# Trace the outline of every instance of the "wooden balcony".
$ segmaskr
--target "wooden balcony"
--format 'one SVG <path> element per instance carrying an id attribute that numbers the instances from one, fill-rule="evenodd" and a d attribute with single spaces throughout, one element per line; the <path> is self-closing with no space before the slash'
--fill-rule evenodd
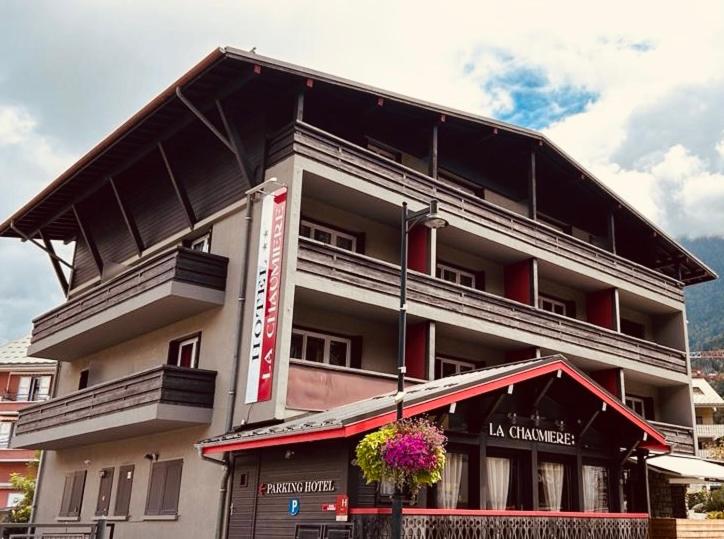
<path id="1" fill-rule="evenodd" d="M 178 248 L 137 264 L 118 276 L 80 295 L 71 297 L 67 302 L 34 320 L 29 356 L 69 361 L 223 304 L 228 258 L 183 248 Z"/>
<path id="2" fill-rule="evenodd" d="M 432 197 L 438 199 L 443 210 L 460 219 L 481 227 L 501 238 L 506 243 L 521 245 L 528 252 L 540 252 L 555 256 L 559 265 L 581 267 L 581 271 L 597 273 L 607 279 L 611 286 L 624 287 L 678 303 L 683 301 L 683 283 L 665 275 L 526 217 L 501 207 L 414 170 L 384 158 L 361 147 L 307 124 L 298 123 L 279 133 L 270 141 L 268 161 L 270 165 L 294 153 L 304 156 L 361 178 L 376 186 L 405 197 L 409 201 L 416 200 L 426 205 Z"/>
<path id="3" fill-rule="evenodd" d="M 693 428 L 679 425 L 665 423 L 654 421 L 649 422 L 660 432 L 665 435 L 667 442 L 671 445 L 673 453 L 694 455 L 695 449 L 694 433 Z"/>
<path id="4" fill-rule="evenodd" d="M 210 423 L 213 409 L 216 372 L 163 365 L 31 406 L 21 411 L 16 425 L 12 445 L 17 448 L 38 449 L 53 449 L 90 444 L 197 425 Z"/>
<path id="5" fill-rule="evenodd" d="M 683 374 L 687 374 L 687 362 L 685 352 L 668 348 L 649 341 L 635 338 L 582 321 L 554 314 L 492 294 L 463 287 L 426 275 L 410 271 L 408 278 L 408 301 L 424 309 L 432 317 L 443 310 L 442 316 L 461 315 L 480 321 L 487 327 L 486 332 L 505 338 L 599 361 L 622 359 L 638 363 L 642 367 L 653 366 Z M 325 279 L 320 285 L 322 291 L 330 290 L 340 284 L 356 287 L 366 299 L 379 294 L 392 306 L 399 294 L 399 267 L 379 260 L 300 237 L 298 253 L 297 270 L 303 274 Z"/>
<path id="6" fill-rule="evenodd" d="M 548 515 L 542 512 L 524 511 L 432 510 L 404 509 L 402 520 L 402 539 L 493 538 L 518 539 L 570 539 L 574 538 L 619 539 L 649 539 L 649 520 L 646 514 L 596 513 L 552 513 Z M 391 537 L 390 520 L 390 509 L 354 509 L 350 509 L 353 526 L 353 539 L 382 539 Z"/>

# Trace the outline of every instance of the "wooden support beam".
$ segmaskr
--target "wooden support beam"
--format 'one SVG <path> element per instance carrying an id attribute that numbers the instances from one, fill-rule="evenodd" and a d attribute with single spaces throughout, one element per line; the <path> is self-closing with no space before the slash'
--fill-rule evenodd
<path id="1" fill-rule="evenodd" d="M 37 247 L 44 251 L 52 258 L 56 259 L 60 263 L 72 270 L 73 266 L 62 258 L 53 252 L 48 251 L 45 246 L 40 243 L 36 240 L 30 235 L 26 234 L 19 229 L 12 221 L 10 224 L 10 228 L 14 231 L 21 237 L 22 241 L 28 241 Z M 39 232 L 36 234 L 40 234 L 40 230 Z"/>
<path id="2" fill-rule="evenodd" d="M 57 278 L 65 296 L 67 296 L 69 291 L 69 283 L 60 265 L 59 259 L 56 255 L 54 248 L 50 240 L 41 232 L 40 234 L 43 243 L 49 255 L 50 260 Z"/>
<path id="3" fill-rule="evenodd" d="M 537 184 L 536 161 L 536 151 L 535 146 L 532 146 L 530 152 L 529 172 L 528 183 L 528 217 L 533 220 L 537 220 Z"/>
<path id="4" fill-rule="evenodd" d="M 193 228 L 197 220 L 195 213 L 186 192 L 176 178 L 171 167 L 165 151 L 161 142 L 158 142 L 157 146 L 172 184 L 178 200 L 184 210 L 189 226 Z"/>
<path id="5" fill-rule="evenodd" d="M 614 211 L 610 211 L 608 217 L 608 243 L 609 249 L 612 253 L 616 254 L 617 250 L 616 241 L 615 214 Z"/>
<path id="6" fill-rule="evenodd" d="M 434 178 L 438 178 L 438 147 L 439 127 L 439 123 L 437 120 L 432 127 L 430 145 L 430 155 L 428 171 L 428 175 Z"/>
<path id="7" fill-rule="evenodd" d="M 513 393 L 513 384 L 507 387 L 507 391 L 499 394 L 483 418 L 482 424 L 484 429 L 486 425 L 490 420 L 502 402 L 505 397 Z"/>
<path id="8" fill-rule="evenodd" d="M 304 122 L 304 115 L 305 95 L 306 93 L 304 88 L 300 88 L 298 92 L 295 97 L 294 110 L 294 120 L 297 122 Z"/>
<path id="9" fill-rule="evenodd" d="M 555 375 L 550 377 L 546 382 L 544 386 L 536 397 L 532 404 L 532 411 L 536 410 L 554 382 L 554 381 L 562 375 L 560 369 Z"/>
<path id="10" fill-rule="evenodd" d="M 72 205 L 72 210 L 76 220 L 79 230 L 86 245 L 90 252 L 96 266 L 100 277 L 103 273 L 103 262 L 96 245 L 82 221 L 76 205 Z"/>
<path id="11" fill-rule="evenodd" d="M 228 137 L 234 148 L 233 152 L 234 154 L 243 177 L 249 187 L 254 185 L 253 173 L 245 157 L 245 153 L 243 145 L 237 132 L 229 122 L 221 101 L 217 99 L 216 102 L 217 109 Z"/>
<path id="12" fill-rule="evenodd" d="M 623 458 L 620 460 L 619 465 L 623 466 L 631 455 L 639 446 L 642 442 L 642 440 L 637 440 L 624 454 Z"/>
<path id="13" fill-rule="evenodd" d="M 202 112 L 193 105 L 190 100 L 183 95 L 180 87 L 176 87 L 176 95 L 182 102 L 215 136 L 232 152 L 234 152 L 234 148 L 232 144 L 213 124 Z"/>
<path id="14" fill-rule="evenodd" d="M 578 434 L 578 439 L 580 444 L 583 437 L 592 426 L 594 422 L 602 410 L 598 409 L 593 412 L 593 413 Z"/>
<path id="15" fill-rule="evenodd" d="M 138 228 L 129 211 L 122 199 L 119 191 L 113 178 L 109 176 L 108 180 L 128 231 L 134 242 L 138 255 L 141 256 L 145 247 Z"/>

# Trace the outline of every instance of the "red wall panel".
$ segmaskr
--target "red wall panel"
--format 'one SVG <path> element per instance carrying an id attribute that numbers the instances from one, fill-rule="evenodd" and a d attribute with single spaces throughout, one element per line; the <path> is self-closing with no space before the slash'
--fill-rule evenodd
<path id="1" fill-rule="evenodd" d="M 620 373 L 621 369 L 614 368 L 591 372 L 590 375 L 596 382 L 616 397 L 622 399 L 621 377 Z"/>
<path id="2" fill-rule="evenodd" d="M 427 379 L 427 367 L 429 322 L 424 321 L 413 324 L 408 324 L 406 338 L 406 350 L 405 359 L 407 371 L 407 376 L 422 379 Z"/>
<path id="3" fill-rule="evenodd" d="M 532 276 L 533 278 L 533 259 L 529 259 L 504 266 L 504 287 L 505 297 L 525 304 L 532 305 L 533 303 Z"/>
<path id="4" fill-rule="evenodd" d="M 408 269 L 414 270 L 420 272 L 429 273 L 429 237 L 430 231 L 427 227 L 419 225 L 410 231 L 408 239 Z"/>
<path id="5" fill-rule="evenodd" d="M 612 288 L 588 293 L 586 299 L 587 321 L 593 324 L 609 329 L 616 330 L 615 309 L 615 289 Z"/>

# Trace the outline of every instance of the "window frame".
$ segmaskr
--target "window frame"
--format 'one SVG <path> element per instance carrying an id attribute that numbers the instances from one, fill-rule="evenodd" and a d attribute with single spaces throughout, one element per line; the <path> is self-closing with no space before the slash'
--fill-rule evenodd
<path id="1" fill-rule="evenodd" d="M 15 400 L 18 402 L 41 402 L 49 399 L 52 391 L 52 374 L 24 374 L 19 376 L 18 389 L 15 396 Z M 40 385 L 41 381 L 46 379 L 48 380 L 47 394 L 44 395 L 44 398 L 39 398 L 40 394 Z M 27 392 L 23 392 L 22 395 L 20 390 L 24 380 L 28 380 Z M 24 397 L 21 399 L 21 395 Z"/>
<path id="2" fill-rule="evenodd" d="M 465 372 L 469 372 L 481 368 L 481 366 L 473 361 L 465 359 L 442 355 L 436 355 L 435 360 L 435 370 L 436 380 L 444 377 L 437 374 L 442 374 L 443 370 L 442 369 L 443 364 L 455 365 L 455 373 L 450 376 L 458 375 Z M 464 366 L 471 367 L 470 369 L 463 371 L 459 369 Z"/>
<path id="3" fill-rule="evenodd" d="M 210 253 L 211 247 L 211 231 L 209 231 L 204 234 L 188 241 L 188 248 L 195 251 L 205 253 Z M 195 248 L 197 245 L 201 245 L 200 249 Z"/>
<path id="4" fill-rule="evenodd" d="M 561 316 L 569 316 L 568 310 L 568 306 L 567 301 L 544 294 L 538 293 L 538 309 L 554 314 Z M 556 311 L 547 309 L 543 306 L 543 302 L 549 302 L 553 307 L 557 306 L 562 307 L 563 313 L 554 312 Z"/>
<path id="5" fill-rule="evenodd" d="M 630 409 L 639 415 L 646 420 L 646 405 L 645 398 L 632 395 L 625 395 L 625 405 Z M 640 404 L 641 408 L 641 413 L 638 412 L 635 407 L 629 405 L 629 401 Z"/>
<path id="6" fill-rule="evenodd" d="M 308 239 L 322 243 L 351 252 L 359 252 L 358 248 L 360 236 L 349 231 L 338 228 L 328 224 L 312 220 L 306 217 L 300 218 L 299 235 Z M 315 229 L 330 234 L 330 244 L 314 238 Z M 346 249 L 337 245 L 337 239 L 340 237 L 352 241 L 352 249 Z M 307 227 L 311 230 L 309 236 L 302 234 L 302 227 Z"/>
<path id="7" fill-rule="evenodd" d="M 302 335 L 302 356 L 306 356 L 307 346 L 307 338 L 312 337 L 324 340 L 323 362 L 318 362 L 313 360 L 309 360 L 304 357 L 301 358 L 291 357 L 291 348 L 290 351 L 290 358 L 296 360 L 305 361 L 316 364 L 322 364 L 343 367 L 351 368 L 352 354 L 352 345 L 353 341 L 351 337 L 328 333 L 297 327 L 292 327 L 292 338 L 296 335 Z M 332 365 L 330 362 L 330 354 L 331 342 L 334 341 L 345 342 L 346 346 L 347 344 L 345 365 Z"/>
<path id="8" fill-rule="evenodd" d="M 476 281 L 476 276 L 475 272 L 444 262 L 436 262 L 435 274 L 436 278 L 452 284 L 472 289 L 477 289 L 478 284 Z M 454 273 L 456 278 L 454 282 L 445 280 L 443 277 L 443 271 L 448 271 Z M 472 283 L 470 286 L 461 284 L 461 276 L 465 276 L 470 278 Z M 439 271 L 441 275 L 437 275 Z"/>
<path id="9" fill-rule="evenodd" d="M 169 342 L 169 346 L 167 364 L 173 366 L 181 368 L 187 368 L 198 369 L 199 365 L 201 341 L 201 332 L 196 333 L 175 339 Z M 193 346 L 192 351 L 192 362 L 190 367 L 184 367 L 180 366 L 181 352 L 184 346 L 187 346 L 191 344 Z"/>

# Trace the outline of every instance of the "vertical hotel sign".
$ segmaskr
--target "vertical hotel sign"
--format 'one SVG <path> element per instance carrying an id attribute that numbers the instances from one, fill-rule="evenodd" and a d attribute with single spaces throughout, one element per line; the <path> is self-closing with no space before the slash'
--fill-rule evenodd
<path id="1" fill-rule="evenodd" d="M 264 197 L 261 210 L 259 242 L 255 283 L 252 330 L 245 404 L 271 400 L 279 316 L 279 302 L 281 290 L 281 279 L 284 244 L 285 217 L 287 189 L 282 188 Z"/>

